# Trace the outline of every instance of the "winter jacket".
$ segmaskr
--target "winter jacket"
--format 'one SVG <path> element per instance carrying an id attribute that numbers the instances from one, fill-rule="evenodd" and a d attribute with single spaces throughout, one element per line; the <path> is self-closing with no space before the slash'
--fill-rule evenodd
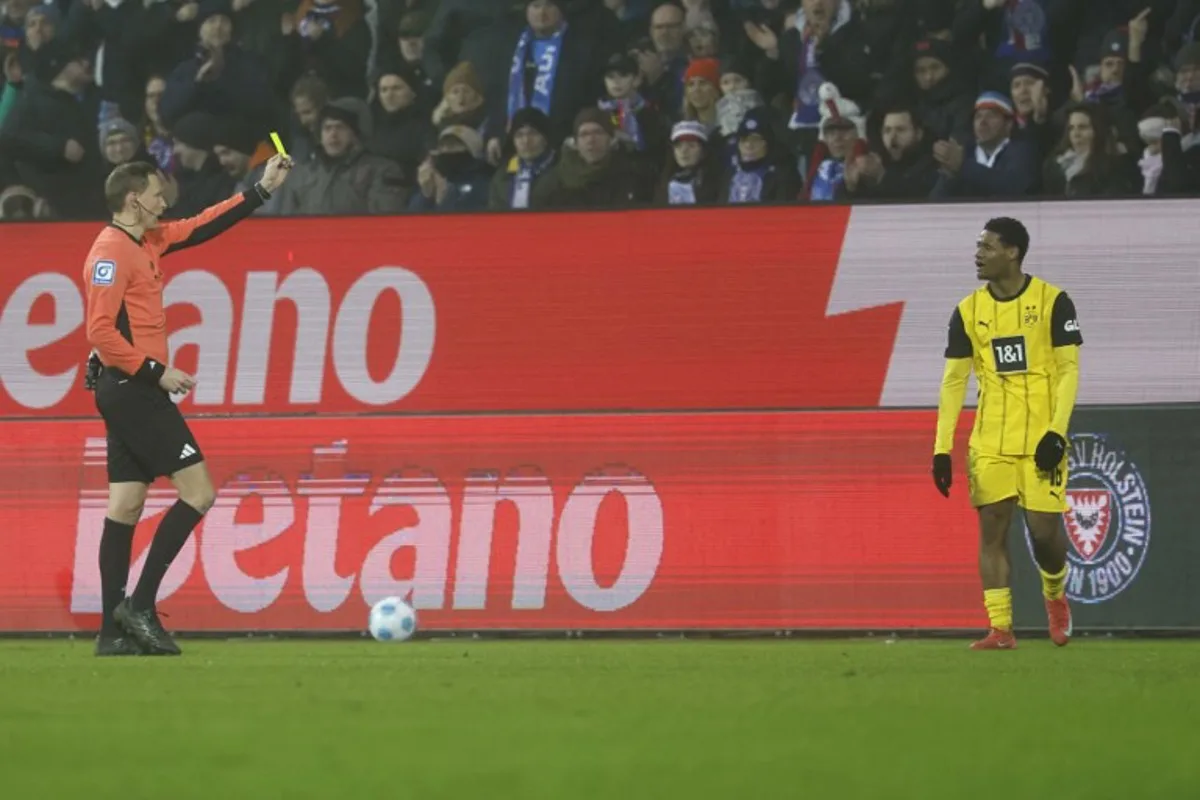
<path id="1" fill-rule="evenodd" d="M 405 209 L 406 199 L 400 167 L 395 163 L 357 147 L 339 159 L 330 159 L 320 151 L 312 161 L 296 166 L 283 188 L 280 213 L 286 215 L 324 214 L 328 215 L 397 214 Z"/>

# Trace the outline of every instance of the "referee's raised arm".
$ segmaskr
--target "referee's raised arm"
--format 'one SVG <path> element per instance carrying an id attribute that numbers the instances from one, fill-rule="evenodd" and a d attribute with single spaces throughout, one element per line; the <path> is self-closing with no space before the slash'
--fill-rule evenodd
<path id="1" fill-rule="evenodd" d="M 147 243 L 163 255 L 206 242 L 229 229 L 239 222 L 245 219 L 266 202 L 283 183 L 293 164 L 290 158 L 277 154 L 268 161 L 262 179 L 249 189 L 205 209 L 195 216 L 181 220 L 161 223 L 157 228 L 147 234 Z"/>

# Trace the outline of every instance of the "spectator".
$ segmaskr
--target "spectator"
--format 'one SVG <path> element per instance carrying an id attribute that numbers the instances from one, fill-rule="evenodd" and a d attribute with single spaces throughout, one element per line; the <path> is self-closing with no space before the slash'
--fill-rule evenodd
<path id="1" fill-rule="evenodd" d="M 423 86 L 406 61 L 398 61 L 382 70 L 375 82 L 375 98 L 372 102 L 373 132 L 368 144 L 369 151 L 400 164 L 407 190 L 415 187 L 417 167 L 424 158 L 428 143 L 435 134 L 420 95 Z"/>
<path id="2" fill-rule="evenodd" d="M 1195 132 L 1200 124 L 1200 40 L 1183 47 L 1175 59 L 1176 74 L 1175 84 L 1178 100 L 1182 107 L 1184 120 L 1189 131 Z"/>
<path id="3" fill-rule="evenodd" d="M 520 109 L 533 106 L 544 112 L 551 120 L 553 140 L 558 141 L 568 135 L 572 121 L 579 110 L 590 104 L 599 95 L 601 71 L 596 42 L 586 29 L 567 25 L 559 0 L 529 0 L 526 4 L 526 25 L 514 42 L 503 111 L 498 107 L 491 116 L 493 124 L 488 145 L 489 159 L 498 164 L 501 156 L 501 140 L 513 115 Z"/>
<path id="4" fill-rule="evenodd" d="M 1037 158 L 1043 159 L 1049 156 L 1054 146 L 1054 127 L 1051 120 L 1051 91 L 1049 87 L 1050 75 L 1042 66 L 1030 63 L 1017 63 L 1011 69 L 1010 93 L 1012 98 L 1015 116 L 1014 138 L 1028 143 L 1034 150 Z"/>
<path id="5" fill-rule="evenodd" d="M 486 208 L 492 171 L 486 162 L 482 137 L 473 129 L 462 125 L 445 127 L 440 133 L 436 147 L 418 170 L 418 188 L 408 207 L 412 211 L 467 212 Z"/>
<path id="6" fill-rule="evenodd" d="M 168 129 L 173 129 L 177 121 L 189 113 L 200 112 L 219 117 L 232 116 L 247 120 L 258 129 L 265 131 L 275 127 L 277 112 L 266 70 L 256 59 L 232 42 L 232 23 L 227 15 L 215 14 L 204 20 L 199 29 L 199 45 L 196 55 L 179 64 L 170 74 L 159 107 L 160 118 Z"/>
<path id="7" fill-rule="evenodd" d="M 286 86 L 303 75 L 314 74 L 321 78 L 334 96 L 366 98 L 367 92 L 367 67 L 371 49 L 372 36 L 364 15 L 363 0 L 302 0 L 294 15 L 285 15 L 282 21 L 286 51 L 286 60 L 283 71 Z"/>
<path id="8" fill-rule="evenodd" d="M 788 128 L 800 132 L 799 143 L 801 151 L 808 151 L 819 137 L 820 113 L 818 91 L 823 82 L 833 82 L 844 96 L 863 105 L 872 95 L 874 90 L 869 47 L 849 0 L 803 0 L 793 26 L 780 37 L 766 26 L 747 23 L 746 34 L 765 54 L 770 66 L 767 96 L 784 93 L 793 109 Z"/>
<path id="9" fill-rule="evenodd" d="M 681 119 L 699 121 L 711 130 L 717 126 L 717 102 L 720 96 L 720 65 L 716 59 L 706 58 L 693 60 L 685 73 L 684 100 L 681 110 Z"/>
<path id="10" fill-rule="evenodd" d="M 329 101 L 328 88 L 319 77 L 311 75 L 300 78 L 292 88 L 290 95 L 292 113 L 289 118 L 289 153 L 297 164 L 305 163 L 315 158 L 320 149 L 321 129 L 320 113 Z"/>
<path id="11" fill-rule="evenodd" d="M 725 57 L 720 62 L 720 78 L 719 87 L 721 95 L 725 96 L 737 91 L 747 90 L 753 88 L 752 78 L 754 73 L 753 65 L 744 59 L 736 57 Z"/>
<path id="12" fill-rule="evenodd" d="M 1089 104 L 1080 104 L 1069 109 L 1067 115 L 1067 127 L 1056 154 L 1046 161 L 1043 171 L 1043 187 L 1045 194 L 1052 196 L 1083 197 L 1132 194 L 1134 187 L 1130 164 L 1117 150 L 1117 142 L 1111 138 L 1111 128 L 1105 119 L 1101 107 Z"/>
<path id="13" fill-rule="evenodd" d="M 737 132 L 746 113 L 752 109 L 765 107 L 765 102 L 759 93 L 753 88 L 731 90 L 717 102 L 717 115 L 718 125 L 715 131 L 710 132 L 708 148 L 723 163 L 732 163 L 737 154 Z"/>
<path id="14" fill-rule="evenodd" d="M 982 78 L 986 86 L 1004 86 L 1012 66 L 1017 63 L 1029 62 L 1047 65 L 1053 63 L 1055 55 L 1050 46 L 1052 38 L 1061 35 L 1064 24 L 1069 22 L 1075 7 L 1084 4 L 1060 0 L 969 0 L 960 5 L 960 10 L 954 24 L 953 39 L 957 42 L 976 42 L 982 38 L 989 55 Z"/>
<path id="15" fill-rule="evenodd" d="M 168 130 L 163 125 L 159 111 L 160 102 L 166 86 L 166 81 L 162 76 L 152 75 L 146 83 L 141 125 L 143 146 L 161 170 L 168 174 L 173 172 L 175 167 L 174 160 L 173 140 Z"/>
<path id="16" fill-rule="evenodd" d="M 179 189 L 179 200 L 172 208 L 172 215 L 179 217 L 193 216 L 209 206 L 228 198 L 232 194 L 235 181 L 222 167 L 214 153 L 219 119 L 203 112 L 191 112 L 179 120 L 172 129 L 177 167 L 175 174 Z"/>
<path id="17" fill-rule="evenodd" d="M 0 126 L 2 126 L 9 113 L 16 104 L 24 87 L 26 71 L 22 66 L 17 52 L 9 52 L 3 59 L 3 72 L 4 82 L 3 89 L 0 93 Z M 28 71 L 30 75 L 33 71 Z"/>
<path id="18" fill-rule="evenodd" d="M 1142 111 L 1151 104 L 1150 71 L 1144 52 L 1148 26 L 1146 12 L 1129 22 L 1128 28 L 1111 31 L 1105 38 L 1102 45 L 1100 67 L 1096 79 L 1083 86 L 1083 100 L 1098 104 L 1105 109 L 1107 118 L 1117 126 L 1121 140 L 1129 151 L 1135 151 L 1141 143 L 1137 131 L 1137 122 Z"/>
<path id="19" fill-rule="evenodd" d="M 685 50 L 685 11 L 674 2 L 658 3 L 651 15 L 649 51 L 657 57 L 658 67 L 652 71 L 655 75 L 646 74 L 646 85 L 661 90 L 662 94 L 656 97 L 662 108 L 680 109 L 682 101 L 683 77 L 688 65 L 688 59 Z M 644 44 L 639 47 L 639 52 L 643 48 Z"/>
<path id="20" fill-rule="evenodd" d="M 636 36 L 647 29 L 647 18 L 649 14 L 649 3 L 645 0 L 604 0 L 603 4 L 614 20 L 616 24 L 615 32 L 612 38 L 622 47 L 633 41 Z"/>
<path id="21" fill-rule="evenodd" d="M 52 214 L 51 210 L 45 200 L 41 198 L 29 187 L 21 185 L 13 185 L 0 192 L 0 221 L 9 222 L 16 222 L 50 218 Z"/>
<path id="22" fill-rule="evenodd" d="M 465 125 L 474 129 L 483 137 L 488 129 L 488 114 L 483 85 L 475 70 L 469 62 L 462 62 L 447 74 L 443 86 L 443 100 L 434 110 L 431 118 L 434 126 L 439 129 L 452 126 Z"/>
<path id="23" fill-rule="evenodd" d="M 930 143 L 915 111 L 909 108 L 898 107 L 885 111 L 881 116 L 880 140 L 881 148 L 854 159 L 847 164 L 843 196 L 847 199 L 866 198 L 896 200 L 912 200 L 929 197 L 937 180 L 937 165 L 932 156 Z"/>
<path id="24" fill-rule="evenodd" d="M 37 84 L 26 88 L 0 130 L 0 149 L 14 161 L 15 177 L 45 199 L 58 217 L 70 219 L 92 219 L 102 215 L 105 209 L 102 190 L 103 168 L 96 135 L 99 112 L 99 95 L 94 91 L 88 60 L 67 40 L 59 38 L 40 47 L 37 53 Z"/>
<path id="25" fill-rule="evenodd" d="M 710 13 L 686 27 L 686 49 L 688 57 L 693 60 L 698 59 L 715 59 L 720 57 L 720 31 Z"/>
<path id="26" fill-rule="evenodd" d="M 136 127 L 131 123 L 121 118 L 115 118 L 100 125 L 99 144 L 104 163 L 104 169 L 106 173 L 117 166 L 136 160 L 152 164 L 156 163 L 142 144 L 138 135 Z"/>
<path id="27" fill-rule="evenodd" d="M 153 18 L 147 12 L 143 2 L 120 0 L 82 0 L 71 3 L 60 37 L 69 39 L 85 53 L 91 54 L 102 102 L 101 113 L 103 120 L 119 115 L 129 119 L 136 119 L 141 107 L 145 73 L 154 67 L 145 59 L 148 54 L 158 52 L 147 23 Z"/>
<path id="28" fill-rule="evenodd" d="M 865 138 L 865 119 L 857 104 L 841 96 L 834 84 L 826 83 L 820 88 L 821 110 L 820 140 L 810 162 L 807 184 L 808 199 L 815 201 L 833 201 L 842 190 L 846 165 L 849 161 L 866 154 L 868 150 Z"/>
<path id="29" fill-rule="evenodd" d="M 512 56 L 512 49 L 506 22 L 514 3 L 500 0 L 439 0 L 424 38 L 424 62 L 430 78 L 436 86 L 442 83 L 452 68 L 463 63 L 470 63 L 478 69 L 493 68 L 499 72 Z M 505 75 L 495 75 L 496 83 L 489 83 L 489 88 L 499 90 Z"/>
<path id="30" fill-rule="evenodd" d="M 796 200 L 798 192 L 795 173 L 789 159 L 785 158 L 766 107 L 747 111 L 738 130 L 737 155 L 722 192 L 723 201 L 733 204 L 783 203 Z"/>
<path id="31" fill-rule="evenodd" d="M 227 0 L 188 0 L 174 2 L 151 2 L 131 0 L 120 0 L 119 6 L 130 9 L 130 16 L 124 19 L 97 14 L 94 20 L 98 27 L 113 34 L 105 45 L 103 58 L 107 59 L 115 47 L 120 52 L 119 56 L 132 90 L 141 87 L 150 74 L 169 74 L 178 65 L 180 58 L 194 48 L 201 20 L 220 9 L 229 14 Z M 100 5 L 113 5 L 107 1 Z M 205 9 L 202 16 L 202 2 Z"/>
<path id="32" fill-rule="evenodd" d="M 661 110 L 679 108 L 678 100 L 682 95 L 675 87 L 673 77 L 667 73 L 665 65 L 649 37 L 641 37 L 630 45 L 626 53 L 638 63 L 640 92 L 648 103 Z"/>
<path id="33" fill-rule="evenodd" d="M 497 171 L 491 183 L 489 206 L 492 210 L 508 209 L 521 210 L 529 208 L 534 188 L 554 165 L 557 152 L 551 146 L 552 134 L 549 118 L 537 108 L 525 108 L 513 116 L 510 149 L 516 153 L 509 161 L 505 169 Z"/>
<path id="34" fill-rule="evenodd" d="M 973 89 L 967 77 L 968 66 L 951 43 L 933 39 L 918 41 L 913 48 L 912 76 L 918 115 L 923 128 L 934 138 L 964 141 L 971 135 L 974 99 Z"/>
<path id="35" fill-rule="evenodd" d="M 17 50 L 25 40 L 25 22 L 27 13 L 36 4 L 34 0 L 7 0 L 0 15 L 0 52 L 6 53 Z"/>
<path id="36" fill-rule="evenodd" d="M 1165 23 L 1163 42 L 1168 52 L 1175 52 L 1188 44 L 1200 41 L 1200 0 L 1179 0 L 1176 7 L 1175 11 Z"/>
<path id="37" fill-rule="evenodd" d="M 229 118 L 215 121 L 213 137 L 213 154 L 221 168 L 235 183 L 230 193 L 240 193 L 250 190 L 264 175 L 267 162 L 274 154 L 274 147 L 241 120 Z M 259 216 L 279 214 L 282 196 L 276 193 L 252 213 Z"/>
<path id="38" fill-rule="evenodd" d="M 580 111 L 575 121 L 573 142 L 564 148 L 559 162 L 533 189 L 532 208 L 571 208 L 578 209 L 626 207 L 648 201 L 651 193 L 646 185 L 646 179 L 633 161 L 614 147 L 614 131 L 610 116 L 596 107 Z"/>
<path id="39" fill-rule="evenodd" d="M 285 97 L 294 83 L 289 72 L 291 36 L 287 31 L 295 25 L 295 16 L 291 17 L 292 26 L 287 25 L 288 15 L 295 11 L 298 4 L 296 0 L 206 0 L 206 5 L 214 4 L 230 16 L 233 25 L 234 39 L 241 50 L 255 58 L 265 71 L 269 83 L 276 96 Z"/>
<path id="40" fill-rule="evenodd" d="M 716 152 L 710 149 L 710 135 L 708 127 L 695 121 L 681 121 L 674 126 L 671 133 L 672 148 L 656 191 L 655 200 L 656 205 L 714 205 L 720 200 L 721 187 L 720 162 Z"/>
<path id="41" fill-rule="evenodd" d="M 653 165 L 661 164 L 665 153 L 669 130 L 667 118 L 645 100 L 639 92 L 640 76 L 636 62 L 631 56 L 618 53 L 609 58 L 604 77 L 606 96 L 600 99 L 597 107 L 612 115 L 617 145 L 629 153 Z"/>
<path id="42" fill-rule="evenodd" d="M 933 192 L 933 197 L 1010 198 L 1028 194 L 1036 189 L 1038 168 L 1034 153 L 1029 143 L 1011 140 L 1013 124 L 1013 108 L 1007 97 L 995 92 L 985 92 L 976 100 L 973 124 L 974 136 L 965 146 L 955 140 L 940 140 L 933 145 L 934 158 L 938 162 L 941 174 Z"/>
<path id="43" fill-rule="evenodd" d="M 286 215 L 313 214 L 342 215 L 400 213 L 407 204 L 400 166 L 385 158 L 366 152 L 362 143 L 369 140 L 372 133 L 369 107 L 359 98 L 340 98 L 327 104 L 319 113 L 320 148 L 315 158 L 294 168 L 281 196 L 281 213 Z"/>
<path id="44" fill-rule="evenodd" d="M 1193 194 L 1200 192 L 1200 136 L 1187 118 L 1187 108 L 1176 102 L 1173 117 L 1166 119 L 1161 138 L 1163 169 L 1157 188 L 1157 195 L 1170 195 Z"/>
<path id="45" fill-rule="evenodd" d="M 422 11 L 411 11 L 400 18 L 397 29 L 394 48 L 388 44 L 381 45 L 378 49 L 377 73 L 382 68 L 397 68 L 403 64 L 417 83 L 413 87 L 422 103 L 430 103 L 429 112 L 437 99 L 437 86 L 424 64 L 425 42 L 423 35 L 429 24 L 429 15 Z"/>
<path id="46" fill-rule="evenodd" d="M 32 74 L 35 70 L 35 53 L 42 45 L 54 39 L 61 22 L 61 15 L 56 7 L 48 4 L 34 6 L 25 14 L 24 39 L 16 52 L 23 73 Z"/>

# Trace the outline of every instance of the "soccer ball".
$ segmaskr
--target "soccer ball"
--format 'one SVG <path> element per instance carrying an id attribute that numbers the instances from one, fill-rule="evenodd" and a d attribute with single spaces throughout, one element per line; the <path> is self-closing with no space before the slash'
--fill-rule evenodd
<path id="1" fill-rule="evenodd" d="M 400 597 L 387 597 L 375 603 L 370 612 L 368 630 L 375 640 L 389 642 L 400 642 L 409 639 L 417 629 L 417 615 L 415 609 Z"/>

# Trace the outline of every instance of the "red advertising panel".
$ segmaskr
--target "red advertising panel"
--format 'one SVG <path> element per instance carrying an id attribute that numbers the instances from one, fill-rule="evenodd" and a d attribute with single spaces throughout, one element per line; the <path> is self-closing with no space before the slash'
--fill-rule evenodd
<path id="1" fill-rule="evenodd" d="M 1013 214 L 1029 225 L 1033 242 L 1025 268 L 1068 290 L 1076 303 L 1087 344 L 1079 401 L 1083 405 L 1194 402 L 1200 395 L 1200 329 L 1193 299 L 1200 291 L 1200 273 L 1194 268 L 1196 200 L 927 206 L 815 207 L 343 219 L 251 219 L 212 242 L 165 258 L 167 318 L 173 362 L 199 376 L 199 386 L 183 404 L 190 414 L 768 409 L 911 407 L 935 403 L 947 320 L 955 303 L 975 288 L 972 248 L 984 219 Z M 5 225 L 0 291 L 0 416 L 92 417 L 92 400 L 80 387 L 80 367 L 88 351 L 83 332 L 82 264 L 97 225 Z"/>
<path id="2" fill-rule="evenodd" d="M 845 208 L 700 212 L 683 216 L 655 213 L 290 220 L 249 220 L 220 239 L 164 258 L 172 361 L 198 375 L 199 387 L 182 405 L 189 412 L 481 411 L 874 406 L 879 400 L 899 318 L 899 304 L 826 318 L 825 313 L 849 213 Z M 83 330 L 82 261 L 98 228 L 94 225 L 5 226 L 5 269 L 0 271 L 0 339 L 0 415 L 92 416 L 94 409 L 77 376 L 88 351 Z"/>
<path id="3" fill-rule="evenodd" d="M 200 420 L 194 426 L 219 488 L 218 500 L 164 581 L 162 606 L 178 629 L 362 629 L 369 602 L 390 594 L 410 594 L 428 629 L 626 629 L 769 627 L 959 627 L 980 625 L 974 515 L 961 492 L 948 502 L 935 492 L 928 475 L 933 412 L 624 415 Z M 0 630 L 94 629 L 99 622 L 98 543 L 105 511 L 104 440 L 99 422 L 46 422 L 5 425 L 0 461 Z M 159 517 L 175 498 L 159 483 L 135 539 L 135 572 Z"/>

